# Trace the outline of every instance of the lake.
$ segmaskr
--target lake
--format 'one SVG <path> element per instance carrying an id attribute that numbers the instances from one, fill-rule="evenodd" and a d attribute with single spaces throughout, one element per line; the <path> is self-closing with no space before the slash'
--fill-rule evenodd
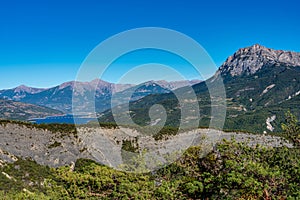
<path id="1" fill-rule="evenodd" d="M 43 118 L 34 118 L 27 121 L 38 124 L 48 124 L 52 123 L 69 124 L 75 124 L 76 121 L 76 124 L 85 124 L 89 122 L 90 121 L 95 120 L 97 119 L 89 117 L 83 116 L 75 116 L 68 114 L 69 115 L 57 116 L 51 116 Z"/>

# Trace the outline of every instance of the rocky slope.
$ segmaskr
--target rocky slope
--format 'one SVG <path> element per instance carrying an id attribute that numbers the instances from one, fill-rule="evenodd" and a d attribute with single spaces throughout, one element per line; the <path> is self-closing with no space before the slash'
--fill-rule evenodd
<path id="1" fill-rule="evenodd" d="M 262 135 L 252 135 L 232 132 L 226 133 L 220 131 L 204 129 L 199 129 L 168 137 L 169 139 L 157 141 L 151 136 L 143 135 L 137 131 L 129 128 L 115 129 L 108 129 L 88 127 L 82 127 L 78 129 L 77 134 L 73 133 L 54 133 L 49 130 L 11 123 L 0 124 L 0 162 L 13 162 L 19 157 L 26 158 L 30 158 L 41 164 L 55 167 L 70 164 L 80 158 L 88 158 L 116 167 L 123 162 L 124 157 L 122 151 L 124 141 L 130 141 L 134 145 L 138 146 L 139 151 L 146 150 L 152 154 L 153 152 L 158 153 L 156 158 L 160 159 L 175 152 L 185 149 L 191 145 L 200 144 L 204 145 L 209 152 L 215 143 L 225 138 L 228 139 L 235 137 L 237 141 L 244 141 L 253 146 L 257 144 L 274 147 L 285 145 L 284 146 L 293 147 L 290 143 L 278 137 Z"/>

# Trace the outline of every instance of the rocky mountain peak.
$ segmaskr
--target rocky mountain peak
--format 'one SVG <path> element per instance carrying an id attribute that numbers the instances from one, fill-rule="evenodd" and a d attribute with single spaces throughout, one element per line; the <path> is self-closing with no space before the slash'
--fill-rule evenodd
<path id="1" fill-rule="evenodd" d="M 219 73 L 223 75 L 227 75 L 236 76 L 244 74 L 250 75 L 255 73 L 263 67 L 266 66 L 270 66 L 283 64 L 289 66 L 300 66 L 300 53 L 293 52 L 289 51 L 277 50 L 271 49 L 258 44 L 248 47 L 240 49 L 227 59 L 223 65 L 219 69 Z"/>
<path id="2" fill-rule="evenodd" d="M 153 84 L 158 85 L 169 90 L 174 90 L 183 87 L 187 86 L 191 86 L 198 83 L 203 82 L 200 80 L 196 80 L 197 79 L 193 80 L 184 80 L 174 81 L 158 80 L 152 80 L 145 83 L 149 85 Z"/>
<path id="3" fill-rule="evenodd" d="M 66 82 L 59 85 L 59 90 L 66 89 L 64 88 L 70 87 L 71 90 L 77 89 L 75 90 L 78 91 L 85 90 L 90 91 L 96 88 L 96 90 L 100 90 L 104 88 L 108 88 L 111 87 L 112 84 L 99 79 L 96 79 L 89 82 L 73 81 Z M 75 87 L 77 88 L 74 88 Z"/>
<path id="4" fill-rule="evenodd" d="M 31 88 L 26 86 L 27 85 L 21 85 L 19 86 L 14 89 L 16 91 L 14 92 L 19 92 L 24 91 L 29 92 Z"/>
<path id="5" fill-rule="evenodd" d="M 35 88 L 29 87 L 25 85 L 21 85 L 13 89 L 15 93 L 21 94 L 22 93 L 34 94 L 42 91 L 46 89 L 40 88 Z"/>
<path id="6" fill-rule="evenodd" d="M 75 84 L 75 81 L 68 81 L 70 82 L 66 82 L 59 85 L 59 88 L 60 90 L 68 87 L 71 87 L 72 90 Z"/>

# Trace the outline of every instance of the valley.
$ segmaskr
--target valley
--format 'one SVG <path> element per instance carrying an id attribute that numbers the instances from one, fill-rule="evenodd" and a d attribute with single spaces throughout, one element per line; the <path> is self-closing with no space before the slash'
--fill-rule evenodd
<path id="1" fill-rule="evenodd" d="M 275 50 L 258 45 L 240 49 L 227 59 L 211 78 L 205 81 L 194 80 L 182 82 L 150 81 L 136 85 L 131 84 L 117 85 L 97 79 L 90 82 L 67 82 L 55 87 L 42 89 L 24 86 L 0 91 L 1 118 L 0 123 L 0 197 L 15 199 L 33 198 L 38 199 L 71 199 L 75 198 L 90 199 L 115 199 L 126 198 L 159 199 L 197 199 L 201 198 L 216 199 L 226 197 L 237 199 L 245 196 L 249 199 L 276 197 L 299 197 L 299 151 L 300 137 L 299 133 L 300 63 L 300 53 Z M 218 118 L 222 113 L 212 116 L 212 107 L 216 110 L 226 109 L 224 127 L 215 127 L 210 124 L 214 117 Z M 211 88 L 218 89 L 217 82 L 221 80 L 224 84 L 226 99 L 219 95 L 210 93 Z M 190 99 L 191 87 L 195 93 L 197 99 Z M 195 104 L 199 105 L 199 118 L 195 114 L 196 108 Z M 181 94 L 183 106 L 175 94 Z M 134 191 L 138 190 L 142 193 L 138 197 Z M 184 105 L 187 112 L 182 115 Z M 116 113 L 119 120 L 114 121 Z M 132 120 L 128 124 L 128 115 Z M 192 128 L 190 124 L 199 124 Z M 156 106 L 161 105 L 164 110 Z"/>
<path id="2" fill-rule="evenodd" d="M 0 181 L 0 200 L 300 200 L 300 0 L 274 1 L 236 1 L 222 0 L 210 1 L 190 0 L 163 1 L 159 0 L 102 1 L 8 0 L 0 3 Z"/>
<path id="3" fill-rule="evenodd" d="M 208 86 L 213 88 L 220 78 L 224 84 L 226 95 L 226 114 L 224 130 L 244 131 L 257 133 L 270 132 L 281 132 L 281 124 L 284 120 L 284 113 L 290 109 L 299 119 L 300 107 L 295 105 L 299 98 L 300 84 L 300 53 L 270 49 L 257 44 L 250 47 L 240 49 L 227 59 L 211 78 L 202 82 L 198 80 L 169 82 L 163 81 L 149 81 L 138 85 L 128 84 L 113 84 L 97 79 L 90 82 L 67 82 L 53 88 L 41 89 L 22 86 L 12 89 L 0 90 L 0 97 L 5 101 L 16 101 L 33 104 L 37 106 L 45 106 L 57 110 L 49 115 L 43 115 L 42 117 L 63 113 L 89 116 L 95 112 L 101 122 L 115 123 L 111 111 L 113 107 L 121 120 L 129 118 L 125 112 L 128 102 L 133 122 L 143 126 L 152 123 L 146 114 L 154 104 L 164 105 L 168 115 L 165 126 L 179 126 L 180 118 L 180 106 L 175 93 L 189 96 L 187 85 L 192 87 L 196 94 L 200 110 L 199 127 L 208 127 L 211 120 L 211 98 Z M 7 114 L 1 118 L 10 119 L 29 120 L 28 116 L 11 117 Z M 195 118 L 191 112 L 186 118 Z M 267 122 L 272 116 L 276 116 L 274 120 Z"/>

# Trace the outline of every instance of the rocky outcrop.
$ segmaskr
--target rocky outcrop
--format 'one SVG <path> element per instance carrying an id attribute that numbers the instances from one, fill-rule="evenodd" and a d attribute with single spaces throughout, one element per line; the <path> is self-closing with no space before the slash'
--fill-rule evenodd
<path id="1" fill-rule="evenodd" d="M 269 131 L 273 132 L 274 130 L 274 128 L 271 123 L 272 122 L 276 119 L 276 115 L 272 115 L 274 116 L 269 117 L 266 119 L 266 123 L 267 127 L 266 127 Z"/>
<path id="2" fill-rule="evenodd" d="M 275 50 L 256 44 L 250 47 L 240 49 L 233 55 L 229 57 L 223 65 L 219 68 L 218 73 L 224 76 L 228 75 L 233 76 L 237 76 L 245 74 L 247 75 L 254 74 L 264 66 L 274 66 L 283 64 L 286 66 L 300 66 L 300 53 L 292 52 L 291 51 Z"/>
<path id="3" fill-rule="evenodd" d="M 0 160 L 4 160 L 8 162 L 13 162 L 16 158 L 15 156 L 25 158 L 30 158 L 34 160 L 38 163 L 43 165 L 54 166 L 54 167 L 69 164 L 73 161 L 81 157 L 85 157 L 89 158 L 88 154 L 81 149 L 85 148 L 81 146 L 76 137 L 72 134 L 53 133 L 47 130 L 40 129 L 34 128 L 30 128 L 21 125 L 9 123 L 5 125 L 0 125 L 0 138 L 1 136 L 0 145 Z"/>

